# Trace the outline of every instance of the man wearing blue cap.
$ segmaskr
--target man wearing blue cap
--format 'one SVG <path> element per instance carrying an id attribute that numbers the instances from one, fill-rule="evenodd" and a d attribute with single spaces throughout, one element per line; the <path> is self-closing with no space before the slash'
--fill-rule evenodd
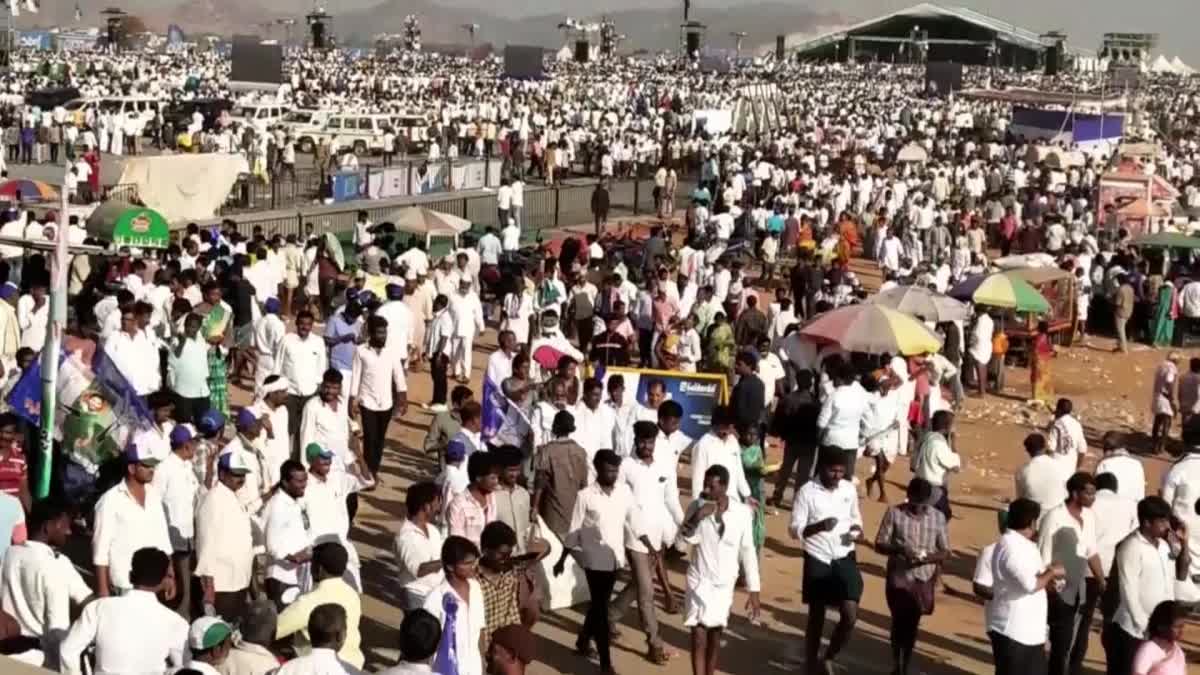
<path id="1" fill-rule="evenodd" d="M 161 458 L 152 454 L 148 446 L 130 443 L 124 451 L 126 474 L 124 480 L 107 491 L 95 505 L 95 526 L 92 539 L 92 561 L 95 566 L 97 594 L 102 597 L 125 592 L 133 588 L 130 578 L 130 566 L 134 552 L 147 547 L 156 548 L 168 555 L 173 551 L 161 493 L 151 483 Z"/>
<path id="2" fill-rule="evenodd" d="M 220 451 L 220 455 L 235 453 L 241 457 L 243 463 L 251 469 L 243 486 L 238 492 L 239 501 L 251 513 L 257 512 L 273 486 L 266 482 L 265 458 L 262 449 L 262 426 L 258 417 L 250 408 L 240 408 L 236 414 L 235 421 L 237 435 Z"/>
<path id="3" fill-rule="evenodd" d="M 276 297 L 269 297 L 264 304 L 264 313 L 254 325 L 253 345 L 256 362 L 255 367 L 255 387 L 261 387 L 264 379 L 276 371 L 275 356 L 278 352 L 284 337 L 287 333 L 287 329 L 279 315 L 281 310 L 281 303 Z"/>
<path id="4" fill-rule="evenodd" d="M 396 352 L 400 357 L 406 369 L 408 364 L 410 345 L 414 345 L 413 337 L 414 317 L 413 312 L 405 301 L 405 289 L 401 284 L 389 283 L 386 288 L 387 301 L 375 311 L 375 316 L 381 317 L 387 321 L 387 348 Z"/>
<path id="5" fill-rule="evenodd" d="M 189 424 L 176 426 L 170 433 L 170 451 L 156 468 L 151 485 L 159 490 L 162 496 L 172 549 L 172 561 L 177 583 L 176 609 L 185 619 L 190 617 L 190 600 L 191 558 L 194 534 L 194 510 L 199 484 L 191 464 L 195 453 L 193 434 Z"/>

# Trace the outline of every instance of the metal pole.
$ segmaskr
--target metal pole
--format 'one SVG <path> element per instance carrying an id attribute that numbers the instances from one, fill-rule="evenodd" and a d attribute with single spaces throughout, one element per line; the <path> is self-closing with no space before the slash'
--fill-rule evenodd
<path id="1" fill-rule="evenodd" d="M 61 199 L 54 254 L 51 260 L 51 290 L 49 298 L 50 325 L 42 352 L 41 373 L 42 381 L 41 430 L 41 457 L 38 464 L 39 470 L 33 495 L 35 499 L 45 499 L 49 494 L 52 471 L 54 436 L 57 402 L 56 397 L 62 336 L 66 326 L 68 253 L 68 198 L 65 178 L 60 190 Z"/>

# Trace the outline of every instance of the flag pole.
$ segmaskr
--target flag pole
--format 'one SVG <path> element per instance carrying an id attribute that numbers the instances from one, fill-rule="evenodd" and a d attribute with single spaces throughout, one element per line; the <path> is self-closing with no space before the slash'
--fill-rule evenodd
<path id="1" fill-rule="evenodd" d="M 66 324 L 67 292 L 69 198 L 67 192 L 67 183 L 65 177 L 60 189 L 60 206 L 55 236 L 55 249 L 50 262 L 51 280 L 49 300 L 49 322 L 46 341 L 41 354 L 42 395 L 41 414 L 41 459 L 34 494 L 35 499 L 44 499 L 49 495 L 53 463 L 54 438 L 57 404 L 56 398 L 62 339 Z"/>

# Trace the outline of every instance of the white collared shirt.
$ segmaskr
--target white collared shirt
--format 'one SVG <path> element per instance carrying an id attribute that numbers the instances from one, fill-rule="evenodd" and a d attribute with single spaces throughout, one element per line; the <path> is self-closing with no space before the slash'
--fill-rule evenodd
<path id="1" fill-rule="evenodd" d="M 1017 497 L 1031 499 L 1039 504 L 1043 513 L 1047 512 L 1065 501 L 1067 497 L 1066 482 L 1069 476 L 1063 474 L 1063 464 L 1056 458 L 1048 454 L 1042 454 L 1032 458 L 1019 469 L 1015 476 L 1015 491 Z"/>
<path id="2" fill-rule="evenodd" d="M 986 631 L 994 631 L 1022 645 L 1034 646 L 1044 644 L 1047 636 L 1047 596 L 1045 590 L 1037 587 L 1039 576 L 1047 569 L 1036 544 L 1019 532 L 1010 531 L 1001 536 L 992 556 L 993 598 L 986 608 Z"/>
<path id="3" fill-rule="evenodd" d="M 716 588 L 731 594 L 738 577 L 739 568 L 744 569 L 747 591 L 756 592 L 761 590 L 758 560 L 753 535 L 753 513 L 748 505 L 729 499 L 726 512 L 720 515 L 720 523 L 715 513 L 700 520 L 694 532 L 682 531 L 681 536 L 684 541 L 694 546 L 686 576 L 688 588 L 698 597 L 704 597 Z M 702 500 L 696 500 L 689 506 L 688 519 L 702 506 Z"/>
<path id="4" fill-rule="evenodd" d="M 325 648 L 316 648 L 306 655 L 297 657 L 290 660 L 275 671 L 273 675 L 361 675 L 363 671 L 341 659 L 334 650 Z"/>
<path id="5" fill-rule="evenodd" d="M 594 468 L 592 468 L 592 459 L 600 449 L 614 449 L 616 439 L 617 419 L 614 410 L 602 402 L 594 411 L 581 399 L 570 411 L 574 418 L 576 430 L 570 437 L 588 453 L 589 480 L 594 479 Z"/>
<path id="6" fill-rule="evenodd" d="M 1055 420 L 1047 435 L 1047 452 L 1058 460 L 1066 477 L 1070 476 L 1076 471 L 1080 457 L 1087 454 L 1087 441 L 1081 424 L 1073 415 L 1064 415 Z"/>
<path id="7" fill-rule="evenodd" d="M 185 338 L 184 345 L 177 356 L 174 343 L 168 347 L 168 384 L 172 391 L 184 398 L 203 398 L 209 396 L 208 378 L 209 374 L 208 357 L 209 345 L 198 337 L 195 338 Z"/>
<path id="8" fill-rule="evenodd" d="M 869 399 L 866 391 L 855 381 L 853 384 L 838 387 L 824 400 L 817 422 L 818 428 L 822 430 L 822 444 L 839 448 L 843 450 L 857 450 L 859 443 L 861 422 L 867 411 Z"/>
<path id="9" fill-rule="evenodd" d="M 298 571 L 302 565 L 288 561 L 286 557 L 297 553 L 311 546 L 312 538 L 309 532 L 308 518 L 303 504 L 279 489 L 267 504 L 263 517 L 266 549 L 269 558 L 267 576 L 286 584 L 296 585 L 299 581 Z"/>
<path id="10" fill-rule="evenodd" d="M 120 329 L 105 340 L 102 349 L 125 377 L 139 396 L 145 396 L 159 389 L 161 382 L 157 348 L 144 331 L 139 330 L 132 336 Z"/>
<path id="11" fill-rule="evenodd" d="M 856 489 L 850 481 L 842 479 L 833 490 L 828 489 L 818 480 L 809 480 L 800 490 L 796 491 L 789 529 L 795 538 L 803 537 L 804 530 L 811 525 L 829 518 L 835 518 L 837 522 L 832 530 L 821 532 L 804 538 L 804 549 L 806 554 L 827 564 L 850 555 L 855 549 L 855 544 L 846 542 L 845 538 L 853 526 L 862 527 L 862 521 Z"/>
<path id="12" fill-rule="evenodd" d="M 338 405 L 337 400 L 329 405 L 318 396 L 309 400 L 303 407 L 300 429 L 299 447 L 303 450 L 312 442 L 335 454 L 334 467 L 344 469 L 353 462 L 350 447 L 350 429 L 351 421 L 344 406 Z M 307 455 L 302 451 L 301 456 L 302 463 L 307 467 Z"/>
<path id="13" fill-rule="evenodd" d="M 467 600 L 459 597 L 448 581 L 444 580 L 430 591 L 425 600 L 423 608 L 434 616 L 443 627 L 445 623 L 444 596 L 450 595 L 459 603 L 456 616 L 454 640 L 458 657 L 458 675 L 483 675 L 483 663 L 479 645 L 481 631 L 487 627 L 484 596 L 479 581 L 470 578 Z"/>
<path id="14" fill-rule="evenodd" d="M 644 533 L 659 552 L 672 545 L 679 527 L 684 519 L 679 496 L 676 473 L 672 466 L 669 471 L 664 464 L 657 462 L 653 456 L 648 464 L 635 456 L 622 461 L 619 481 L 628 485 L 641 511 L 641 517 Z M 641 541 L 627 532 L 625 546 L 630 550 L 641 553 L 648 553 Z"/>
<path id="15" fill-rule="evenodd" d="M 269 488 L 277 485 L 281 477 L 280 472 L 282 464 L 291 457 L 291 438 L 289 434 L 289 411 L 285 404 L 273 409 L 264 401 L 260 399 L 251 407 L 252 412 L 261 419 L 264 415 L 269 419 L 273 435 L 269 435 L 265 427 L 260 438 L 260 447 L 263 458 L 263 485 Z"/>
<path id="16" fill-rule="evenodd" d="M 728 493 L 730 498 L 739 501 L 743 501 L 751 497 L 750 486 L 745 476 L 741 458 L 741 448 L 735 434 L 722 439 L 715 433 L 710 431 L 698 440 L 692 451 L 691 463 L 692 473 L 691 477 L 693 494 L 698 495 L 703 489 L 705 472 L 714 465 L 724 466 L 729 473 Z"/>
<path id="17" fill-rule="evenodd" d="M 1196 513 L 1194 506 L 1200 494 L 1200 453 L 1192 451 L 1173 463 L 1164 476 L 1162 483 L 1162 497 L 1170 504 L 1175 515 L 1186 523 L 1188 532 L 1188 546 L 1191 557 L 1189 575 L 1200 575 L 1200 517 Z"/>
<path id="18" fill-rule="evenodd" d="M 912 466 L 914 476 L 928 481 L 931 485 L 939 487 L 944 486 L 947 474 L 958 471 L 961 466 L 961 457 L 952 449 L 944 436 L 937 432 L 929 432 L 925 437 L 913 457 Z"/>
<path id="19" fill-rule="evenodd" d="M 1126 449 L 1120 448 L 1106 455 L 1098 462 L 1094 474 L 1098 476 L 1105 473 L 1111 473 L 1117 478 L 1118 484 L 1117 492 L 1136 503 L 1145 497 L 1146 478 L 1144 468 L 1140 459 L 1131 455 Z"/>
<path id="20" fill-rule="evenodd" d="M 1038 546 L 1042 559 L 1061 563 L 1065 569 L 1065 586 L 1058 595 L 1069 604 L 1079 604 L 1086 596 L 1084 579 L 1092 576 L 1088 564 L 1088 559 L 1099 554 L 1096 515 L 1090 508 L 1082 508 L 1078 521 L 1071 513 L 1065 502 L 1044 514 L 1038 528 Z"/>
<path id="21" fill-rule="evenodd" d="M 1129 635 L 1139 639 L 1145 639 L 1150 614 L 1163 601 L 1174 600 L 1176 583 L 1175 566 L 1170 557 L 1170 547 L 1165 541 L 1151 542 L 1139 532 L 1134 532 L 1117 547 L 1116 562 L 1119 578 L 1120 601 L 1113 621 Z"/>
<path id="22" fill-rule="evenodd" d="M 1098 490 L 1092 508 L 1095 515 L 1097 548 L 1102 568 L 1106 575 L 1111 573 L 1117 546 L 1138 527 L 1137 514 L 1137 503 L 1119 493 L 1108 490 Z"/>
<path id="23" fill-rule="evenodd" d="M 396 350 L 402 360 L 407 360 L 414 323 L 413 312 L 403 300 L 393 300 L 385 303 L 376 310 L 375 315 L 384 318 L 387 322 L 387 348 Z"/>
<path id="24" fill-rule="evenodd" d="M 435 587 L 444 580 L 444 571 L 439 567 L 438 571 L 418 577 L 418 569 L 425 563 L 441 560 L 441 551 L 444 541 L 441 531 L 430 522 L 423 531 L 406 518 L 401 524 L 399 531 L 394 540 L 394 556 L 398 569 L 397 582 L 404 589 L 423 598 Z"/>
<path id="25" fill-rule="evenodd" d="M 601 571 L 615 571 L 624 567 L 625 555 L 626 528 L 630 529 L 630 536 L 636 538 L 645 534 L 641 521 L 641 513 L 629 486 L 619 481 L 607 492 L 597 483 L 592 483 L 578 493 L 568 532 L 563 542 L 564 548 L 578 550 L 581 565 L 586 569 Z"/>
<path id="26" fill-rule="evenodd" d="M 11 546 L 6 552 L 0 570 L 0 607 L 17 622 L 24 636 L 42 638 L 41 650 L 50 658 L 49 668 L 57 664 L 58 645 L 71 625 L 70 608 L 72 603 L 80 604 L 93 593 L 67 556 L 56 553 L 50 546 L 38 541 L 29 540 L 22 544 Z"/>
<path id="27" fill-rule="evenodd" d="M 288 394 L 300 396 L 311 396 L 317 392 L 323 375 L 328 366 L 327 350 L 323 339 L 315 333 L 310 333 L 307 339 L 302 339 L 297 333 L 287 333 L 280 344 L 279 353 L 275 360 L 276 373 L 288 378 Z"/>
<path id="28" fill-rule="evenodd" d="M 100 598 L 86 605 L 60 646 L 60 661 L 64 675 L 79 675 L 82 654 L 88 646 L 95 644 L 95 675 L 113 675 L 162 673 L 168 661 L 174 668 L 184 665 L 189 627 L 186 620 L 160 603 L 152 592 L 133 590 L 121 596 Z"/>
<path id="29" fill-rule="evenodd" d="M 226 486 L 218 481 L 204 496 L 197 509 L 195 546 L 196 556 L 195 576 L 200 577 L 208 576 L 213 578 L 214 589 L 218 592 L 233 592 L 245 590 L 250 586 L 254 553 L 253 530 L 252 518 L 238 499 L 237 495 Z"/>
<path id="30" fill-rule="evenodd" d="M 133 553 L 142 548 L 149 547 L 158 549 L 169 555 L 173 552 L 162 498 L 157 488 L 149 484 L 144 486 L 145 494 L 144 505 L 139 505 L 130 492 L 125 480 L 107 491 L 95 505 L 95 527 L 92 538 L 93 564 L 97 566 L 107 566 L 112 586 L 124 590 L 132 587 L 129 577 Z"/>
<path id="31" fill-rule="evenodd" d="M 403 353 L 386 346 L 381 350 L 377 350 L 368 344 L 362 344 L 356 348 L 352 361 L 352 373 L 349 388 L 350 396 L 355 397 L 363 408 L 372 411 L 391 411 L 394 404 L 393 391 L 408 392 L 403 361 Z"/>
<path id="32" fill-rule="evenodd" d="M 175 552 L 190 552 L 194 531 L 194 516 L 199 483 L 190 461 L 181 459 L 175 452 L 169 452 L 156 468 L 151 484 L 161 492 L 171 543 Z"/>

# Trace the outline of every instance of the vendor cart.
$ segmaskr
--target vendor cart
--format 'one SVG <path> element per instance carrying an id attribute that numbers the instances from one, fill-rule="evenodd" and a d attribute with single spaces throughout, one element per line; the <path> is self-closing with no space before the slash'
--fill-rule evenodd
<path id="1" fill-rule="evenodd" d="M 1056 344 L 1070 346 L 1075 333 L 1076 313 L 1076 301 L 1075 278 L 1071 273 L 1056 267 L 1021 267 L 1007 272 L 1022 279 L 1038 290 L 1050 305 L 1050 312 L 1042 314 L 1018 313 L 1012 310 L 1006 310 L 1003 323 L 1010 342 L 1010 350 L 1019 351 L 1032 341 L 1037 332 L 1038 323 L 1043 320 L 1048 322 L 1050 335 Z"/>

